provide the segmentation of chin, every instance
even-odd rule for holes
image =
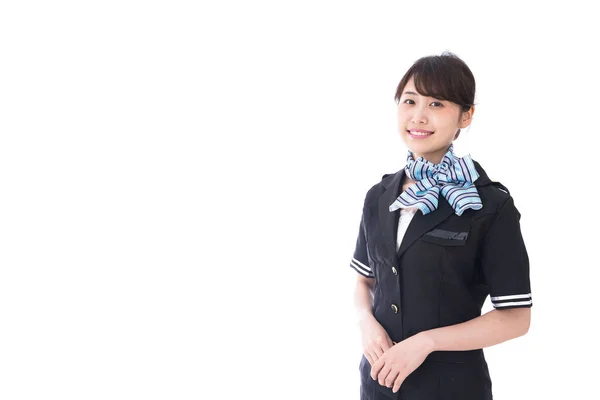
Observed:
[[[412,143],[408,143],[410,144],[407,144],[407,148],[413,152],[425,154],[429,153],[434,152],[438,149],[439,149],[439,146],[425,145],[421,145]]]

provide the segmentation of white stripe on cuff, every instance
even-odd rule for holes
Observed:
[[[521,299],[526,300],[531,298],[531,292],[527,294],[512,295],[491,297],[491,300],[494,301],[508,300],[515,299]]]
[[[350,263],[350,267],[351,267],[359,273],[364,276],[369,277],[374,277],[370,270],[367,271],[358,264],[354,263],[354,258]]]
[[[361,267],[365,270],[369,272],[371,272],[371,268],[361,262],[355,258],[353,256],[352,260],[356,265]]]
[[[527,301],[508,302],[502,303],[497,303],[493,304],[494,308],[502,308],[514,306],[528,305],[532,305],[532,300],[529,300]]]

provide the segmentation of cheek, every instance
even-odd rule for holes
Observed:
[[[429,122],[430,122],[435,129],[437,134],[439,134],[438,137],[445,136],[449,135],[453,130],[452,124],[448,122],[448,120],[444,118],[436,117],[434,118],[430,118]]]
[[[436,118],[436,122],[439,126],[450,130],[454,127],[458,125],[458,121],[456,118],[455,114],[452,112],[447,112],[434,117]]]
[[[409,119],[408,115],[406,113],[402,112],[398,112],[397,115],[397,119],[400,124],[405,125],[406,125]]]

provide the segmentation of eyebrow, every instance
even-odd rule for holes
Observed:
[[[419,94],[411,91],[407,91],[403,93],[406,94],[413,95],[417,95]]]

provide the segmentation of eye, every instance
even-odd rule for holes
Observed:
[[[431,103],[435,108],[437,108],[443,107],[443,104],[441,102],[436,101]],[[415,102],[411,99],[406,99],[401,103],[406,104],[415,104]]]

